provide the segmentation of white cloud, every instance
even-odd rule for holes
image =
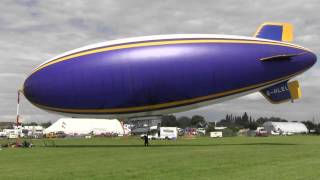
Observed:
[[[26,77],[26,75],[25,74],[13,73],[0,73],[0,78],[18,78],[25,79]]]

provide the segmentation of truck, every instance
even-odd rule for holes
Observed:
[[[170,140],[177,139],[178,135],[178,128],[176,127],[160,127],[158,133],[152,134],[150,134],[148,135],[148,139],[153,140]],[[144,136],[147,136],[147,134],[141,134],[140,138],[141,137],[143,140]]]

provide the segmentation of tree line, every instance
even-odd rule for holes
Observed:
[[[23,123],[23,126],[35,126],[39,125],[44,127],[45,128],[49,127],[49,125],[50,127],[52,123],[49,121],[47,122],[38,123],[36,122],[29,122]],[[13,129],[13,127],[17,124],[14,122],[0,122],[0,129]]]
[[[206,127],[207,123],[207,122],[204,117],[199,115],[195,115],[190,118],[185,116],[177,118],[176,116],[172,115],[166,115],[162,117],[161,126],[172,127],[176,127],[185,128],[189,127],[196,128],[202,128]]]
[[[236,133],[239,129],[246,129],[255,130],[259,127],[263,126],[263,122],[264,123],[268,121],[277,122],[288,122],[288,120],[283,118],[277,117],[260,117],[255,119],[245,111],[242,115],[238,115],[228,114],[223,118],[215,123],[216,122],[208,122],[204,117],[199,115],[195,115],[190,118],[190,117],[183,116],[178,118],[173,115],[167,115],[162,117],[161,126],[176,127],[185,128],[189,127],[192,128],[205,128],[209,131],[213,131],[215,126],[215,125],[221,127],[226,127],[230,129]],[[300,122],[304,123],[309,130],[313,130],[316,133],[320,134],[320,123],[316,123],[313,121],[308,120]]]
[[[243,115],[238,115],[228,114],[222,119],[216,122],[216,125],[231,128],[243,128],[256,129],[257,126],[262,126],[263,123],[267,121],[282,122],[287,122],[287,120],[282,118],[274,117],[266,118],[268,117],[261,117],[256,120],[250,116],[249,116],[246,111]],[[172,115],[167,115],[162,117],[162,121],[161,125],[163,126],[167,126],[184,128],[188,127],[197,128],[204,128],[213,122],[208,122],[203,116],[199,115],[195,115],[190,118],[190,117],[183,116],[178,118],[176,116]]]
[[[264,123],[268,121],[277,122],[288,122],[288,120],[282,118],[276,117],[260,117],[257,119],[256,120],[247,114],[247,112],[244,112],[244,114],[239,116],[231,114],[227,114],[225,118],[217,122],[217,126],[222,126],[230,128],[235,128],[240,129],[244,128],[247,129],[254,130],[258,127],[263,126],[263,122]]]

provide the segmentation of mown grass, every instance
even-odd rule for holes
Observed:
[[[21,148],[17,149],[3,148],[0,152],[0,179],[95,179],[195,179],[199,180],[206,179],[306,179],[320,179],[320,136],[292,136],[288,137],[238,137],[215,139],[206,138],[188,139],[180,139],[176,141],[151,141],[149,147],[143,147],[143,141],[137,138],[104,138],[82,139],[61,139],[55,140],[56,147],[44,147],[42,140],[32,140],[36,147],[27,149]]]

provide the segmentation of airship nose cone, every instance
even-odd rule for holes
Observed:
[[[316,62],[317,61],[317,57],[313,52],[307,51],[303,54],[302,55],[302,56],[297,58],[299,65],[300,63],[302,68],[303,66],[303,69],[308,69],[312,67]]]
[[[42,90],[43,86],[39,86],[39,83],[36,82],[38,82],[37,79],[35,81],[34,75],[30,75],[24,82],[23,87],[23,93],[27,100],[28,98],[29,102],[34,103],[32,104],[37,104],[41,103],[41,99],[44,94],[45,91]]]
[[[31,102],[33,102],[34,92],[33,94],[32,87],[33,89],[32,84],[30,81],[30,77],[29,77],[24,81],[23,88],[23,93],[26,98]]]
[[[308,69],[310,68],[316,63],[317,59],[316,55],[312,52],[308,51],[304,51],[299,55],[292,58],[292,65],[299,70],[299,71]]]
[[[317,60],[317,56],[312,52],[310,52],[309,55],[310,56],[306,59],[308,60],[306,60],[310,67],[314,65],[315,64]]]

